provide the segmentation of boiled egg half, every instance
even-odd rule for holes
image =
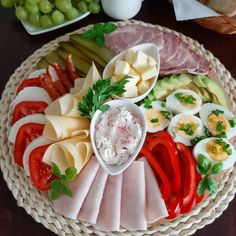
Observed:
[[[236,119],[233,114],[233,113],[224,107],[213,103],[205,103],[201,108],[200,112],[199,112],[201,120],[202,120],[204,125],[208,128],[212,135],[215,136],[223,134],[225,134],[225,138],[229,139],[230,138],[234,136],[236,136]]]
[[[168,129],[169,134],[170,134],[175,142],[180,142],[188,146],[191,146],[191,140],[195,138],[196,137],[205,135],[204,134],[204,127],[202,122],[198,117],[188,114],[178,114],[172,118],[169,124]]]
[[[169,95],[166,99],[166,105],[172,112],[176,114],[183,113],[190,114],[194,115],[194,114],[198,113],[201,107],[202,101],[199,95],[192,91],[192,90],[183,89],[179,89]]]
[[[146,103],[141,105],[140,108],[143,113],[144,114],[147,125],[147,131],[151,133],[157,132],[158,131],[163,130],[168,126],[169,122],[172,117],[172,115],[171,111],[167,108],[166,109],[165,103],[158,101],[151,101],[153,102]]]
[[[232,144],[231,144],[225,139],[211,137],[213,138],[208,138],[203,140],[196,144],[193,150],[194,157],[195,157],[197,161],[199,154],[201,154],[208,158],[211,162],[212,163],[214,164],[215,162],[222,161],[223,165],[223,170],[227,169],[233,166],[236,160],[236,153],[234,148]]]

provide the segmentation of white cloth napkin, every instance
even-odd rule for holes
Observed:
[[[173,3],[176,17],[177,21],[189,20],[191,19],[202,18],[206,17],[219,16],[219,14],[213,10],[207,7],[199,2],[195,0],[173,0]]]

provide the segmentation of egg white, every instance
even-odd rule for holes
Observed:
[[[228,120],[233,119],[234,117],[233,113],[224,107],[223,106],[212,103],[205,103],[201,108],[199,114],[202,121],[204,125],[208,128],[207,120],[209,115],[213,112],[211,111],[218,109],[224,111],[224,115],[226,116]],[[227,139],[229,139],[236,135],[236,126],[234,127],[230,127],[230,128],[226,133]]]
[[[213,164],[219,161],[213,160],[208,154],[206,150],[206,145],[211,141],[216,139],[218,138],[211,137],[213,138],[208,138],[201,141],[196,144],[193,150],[193,154],[196,160],[198,160],[198,155],[201,154],[208,158],[211,162]],[[232,144],[230,143],[225,139],[223,139],[226,143],[230,145],[230,147],[232,150],[232,154],[228,156],[228,158],[226,160],[222,161],[223,165],[223,170],[227,169],[233,166],[236,160],[236,152]]]
[[[194,115],[198,113],[201,107],[202,101],[202,100],[199,95],[192,91],[192,90],[183,89],[179,89],[169,95],[166,99],[166,105],[172,112],[176,114],[183,113]],[[192,95],[199,103],[198,105],[192,108],[188,106],[186,106],[179,101],[175,96],[176,93],[183,93],[188,95]]]
[[[175,115],[171,120],[168,127],[168,131],[169,133],[172,137],[175,142],[180,142],[188,146],[192,146],[191,141],[193,139],[198,136],[200,136],[204,135],[204,127],[202,121],[197,117],[192,115],[186,114],[177,114],[179,115]],[[193,117],[194,121],[195,120],[197,124],[198,122],[198,127],[200,127],[199,131],[194,135],[187,138],[181,136],[175,131],[176,129],[176,127],[180,119],[184,117],[185,116],[189,116]]]
[[[164,130],[169,124],[169,120],[167,119],[165,119],[165,123],[161,125],[159,125],[156,127],[151,127],[147,121],[146,114],[147,111],[151,109],[155,109],[159,111],[165,111],[172,112],[167,108],[162,106],[162,102],[158,101],[152,101],[151,106],[152,104],[152,108],[149,109],[144,107],[144,105],[143,103],[140,107],[140,109],[143,113],[146,121],[147,127],[147,132],[154,133],[158,131]]]

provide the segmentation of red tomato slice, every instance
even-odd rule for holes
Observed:
[[[44,109],[49,105],[45,102],[37,101],[27,101],[25,102],[21,102],[17,104],[13,112],[13,116],[12,123],[13,124],[20,119],[28,115],[33,114],[44,114]]]
[[[19,129],[17,133],[16,139],[14,147],[14,158],[17,164],[18,164],[21,166],[23,166],[23,160],[22,160],[25,149],[30,142],[42,134],[44,128],[44,124],[34,123],[28,123],[23,125],[19,128]]]
[[[17,92],[17,94],[26,87],[33,86],[42,87],[42,84],[39,77],[34,78],[28,79],[23,80],[21,84],[18,86],[16,94]]]
[[[29,158],[29,164],[30,176],[33,183],[37,188],[38,190],[43,191],[50,189],[50,185],[51,181],[55,179],[55,175],[53,173],[51,169],[51,166],[47,164],[42,162],[42,159],[45,152],[50,145],[51,144],[47,145],[46,145],[38,147],[31,151]]]

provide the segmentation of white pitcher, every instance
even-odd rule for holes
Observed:
[[[122,20],[129,19],[133,17],[138,13],[141,8],[142,2],[144,0],[101,0],[101,2],[104,12],[109,16],[115,19]]]

